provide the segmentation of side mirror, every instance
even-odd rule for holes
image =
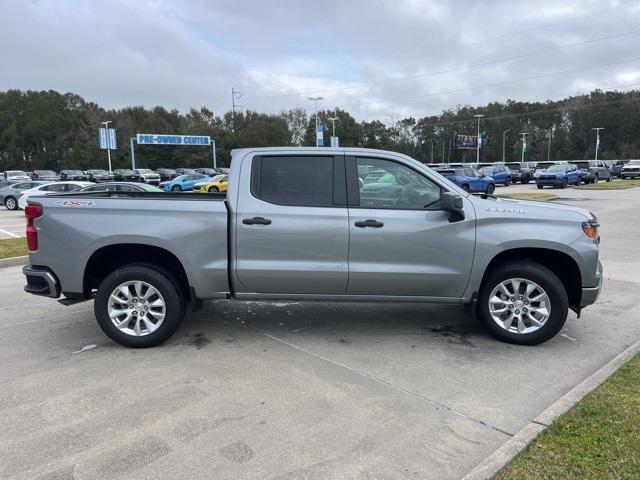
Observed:
[[[454,222],[462,220],[465,218],[463,206],[463,200],[461,196],[457,194],[450,192],[441,192],[441,208],[442,210],[450,213],[449,221]]]

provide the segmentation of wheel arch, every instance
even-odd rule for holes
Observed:
[[[88,298],[93,290],[97,288],[104,278],[116,269],[125,265],[136,263],[153,265],[172,274],[188,299],[190,295],[190,286],[186,271],[181,261],[171,252],[161,247],[146,244],[134,243],[123,243],[121,244],[103,246],[92,253],[85,267],[83,278],[83,295]]]
[[[568,254],[564,252],[547,248],[525,247],[521,248],[512,248],[502,251],[497,254],[490,260],[485,269],[480,285],[482,286],[493,270],[507,262],[516,261],[532,261],[541,264],[557,275],[565,288],[569,301],[570,308],[575,311],[579,311],[582,292],[582,279],[580,269],[576,261]]]

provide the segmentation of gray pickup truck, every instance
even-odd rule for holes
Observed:
[[[114,341],[130,347],[154,347],[169,338],[182,322],[188,302],[196,310],[204,299],[256,300],[261,299],[459,303],[501,341],[531,345],[549,340],[563,327],[569,308],[577,312],[596,301],[602,282],[597,218],[588,211],[563,205],[470,195],[424,165],[402,154],[368,149],[258,148],[233,151],[227,194],[99,192],[30,197],[26,212],[30,265],[25,266],[26,292],[57,298],[67,304],[94,298],[94,310],[99,326]]]

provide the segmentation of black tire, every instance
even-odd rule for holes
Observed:
[[[176,332],[184,317],[186,308],[185,295],[173,275],[165,269],[147,264],[130,264],[116,269],[103,280],[97,290],[94,305],[94,311],[98,324],[105,334],[118,344],[128,347],[137,348],[146,348],[160,345]],[[133,336],[119,330],[112,322],[108,313],[108,301],[111,294],[116,287],[124,282],[136,280],[146,282],[159,291],[165,301],[166,311],[163,323],[153,332],[143,336]]]
[[[492,271],[483,283],[478,300],[477,312],[479,321],[494,338],[504,342],[522,345],[536,345],[544,342],[554,337],[564,326],[568,312],[568,298],[565,287],[557,276],[550,270],[544,266],[532,261],[523,260],[518,262],[509,262]],[[551,314],[542,327],[535,331],[527,334],[521,334],[510,332],[498,326],[489,313],[488,300],[493,289],[501,282],[510,278],[521,278],[535,282],[546,291],[550,302]]]
[[[463,186],[462,184],[462,188],[465,192],[469,192],[470,191],[469,186],[470,185],[465,184]]]
[[[599,176],[596,174],[594,178],[592,183],[598,183],[599,181]]]
[[[566,177],[561,184],[560,187],[562,189],[566,189],[567,185],[567,182]]]
[[[610,175],[606,180],[606,182],[610,182],[612,181],[612,177]]]
[[[210,193],[218,193],[219,191],[219,189],[217,187],[213,186],[214,187],[210,187],[208,191]]]
[[[181,192],[182,190],[182,188],[178,185],[174,185],[171,189],[171,191],[176,192]]]
[[[15,210],[19,209],[17,200],[13,196],[9,196],[5,198],[4,203],[5,207],[9,210]]]
[[[485,193],[490,195],[494,193],[495,191],[495,186],[493,183],[489,183],[486,189]]]
[[[530,181],[531,180],[529,175],[525,175],[527,176],[524,176],[521,182],[523,184],[528,184]]]
[[[544,188],[543,187],[543,185],[537,184],[537,188],[540,189]]]
[[[505,181],[505,187],[509,186],[511,183],[511,178],[509,177],[507,177]]]

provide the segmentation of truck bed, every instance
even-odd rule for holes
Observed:
[[[28,201],[43,205],[43,215],[35,219],[34,224],[39,233],[38,251],[30,253],[32,266],[45,265],[58,275],[62,292],[76,296],[87,295],[89,287],[84,273],[96,256],[113,255],[123,256],[137,248],[162,249],[177,258],[183,266],[189,283],[197,297],[202,299],[224,297],[229,292],[227,270],[227,207],[224,194],[151,192],[87,192],[33,197]],[[119,245],[118,250],[113,250],[113,245]]]

